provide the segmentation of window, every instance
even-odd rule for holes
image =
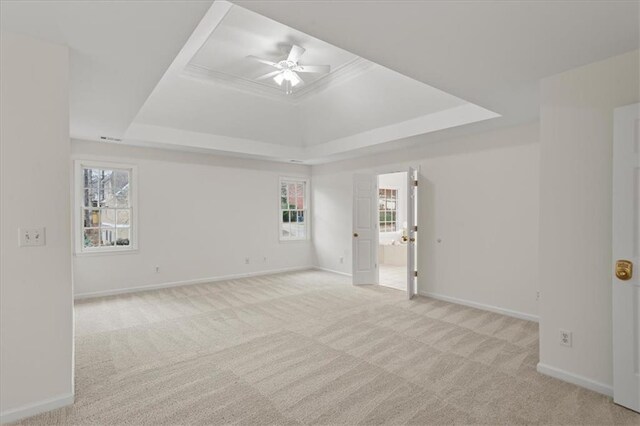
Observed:
[[[133,185],[135,177],[135,168],[132,166],[101,163],[78,162],[76,173],[78,224],[78,230],[76,240],[76,253],[83,253],[113,251],[129,251],[137,247],[134,218],[135,212]]]
[[[308,186],[308,181],[304,179],[288,178],[280,178],[280,240],[284,241],[297,240],[306,240],[308,236],[308,198],[307,194]]]
[[[397,203],[398,189],[379,188],[379,220],[380,232],[393,232],[397,231]]]

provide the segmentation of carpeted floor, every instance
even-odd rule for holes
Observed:
[[[149,424],[357,424],[537,424],[640,424],[640,416],[613,404],[609,398],[536,373],[538,346],[537,324],[421,297],[407,301],[403,292],[378,286],[352,287],[348,278],[319,271],[301,272],[152,291],[80,302],[76,303],[76,405],[28,419],[21,424]]]

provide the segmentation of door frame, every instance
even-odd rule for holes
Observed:
[[[371,168],[366,170],[367,173],[372,173],[376,178],[376,199],[378,196],[378,177],[384,174],[401,173],[405,173],[409,176],[411,168],[415,169],[417,177],[419,178],[421,168],[419,164],[412,164],[397,165],[388,165]],[[376,284],[379,285],[379,257],[377,249],[379,245],[379,226],[376,235],[376,249],[375,253],[376,271]],[[376,202],[375,211],[375,217],[378,217],[378,205]],[[417,295],[418,280],[419,276],[415,281],[416,293]],[[355,205],[352,208],[352,218],[355,213]],[[352,277],[354,274],[354,264],[352,261]],[[405,291],[410,299],[412,297],[406,289]],[[416,262],[415,269],[417,272],[418,266],[418,262]],[[416,244],[416,260],[417,258],[418,249]],[[419,205],[417,205],[417,212],[419,217]],[[409,264],[407,264],[407,271],[408,273]],[[355,257],[355,252],[351,254]],[[407,205],[409,200],[407,196]],[[357,171],[354,175],[359,173]],[[408,282],[408,276],[407,278],[407,284]]]

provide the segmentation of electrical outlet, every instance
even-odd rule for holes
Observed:
[[[32,246],[45,246],[45,228],[43,227],[41,228],[19,228],[19,247]]]
[[[539,300],[540,298],[540,291],[537,291],[536,294],[536,300]]]
[[[263,259],[263,263],[267,263],[267,258],[266,255]]]
[[[245,264],[249,264],[250,263],[250,259],[251,258],[247,257],[245,259]]]
[[[159,266],[155,266],[155,272],[158,273],[160,272],[160,268]]]
[[[344,257],[340,257],[339,259],[339,263],[342,264],[344,263]]]
[[[559,330],[560,334],[560,344],[564,346],[571,347],[572,345],[572,332],[570,331],[563,330]]]

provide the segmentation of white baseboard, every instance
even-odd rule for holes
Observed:
[[[476,302],[435,293],[418,291],[418,295],[453,303],[471,307],[496,313],[521,319],[535,322],[539,322],[539,317],[535,315],[520,312],[512,310],[484,304]]]
[[[557,368],[541,363],[537,363],[537,371],[542,374],[585,388],[604,395],[612,397],[613,395],[613,390],[612,386],[604,384],[582,376]]]
[[[65,395],[26,405],[17,408],[4,411],[0,413],[0,423],[4,424],[16,421],[39,414],[45,412],[71,405],[74,403],[74,395],[72,394]]]
[[[303,266],[301,267],[294,267],[245,273],[195,279],[163,283],[109,290],[93,292],[79,293],[74,295],[74,299],[78,300],[99,297],[130,293],[158,289],[191,285],[230,280],[268,275],[314,269],[314,266]]]
[[[337,274],[345,276],[352,277],[352,274],[335,270],[318,266],[314,266],[313,269]]]

